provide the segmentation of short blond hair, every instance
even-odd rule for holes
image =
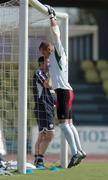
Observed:
[[[40,49],[47,50],[47,48],[52,44],[49,42],[44,42],[46,41],[42,42],[41,43],[39,47],[39,51]]]

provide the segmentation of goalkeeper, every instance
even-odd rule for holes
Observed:
[[[45,169],[44,162],[44,155],[46,151],[49,144],[53,138],[54,136],[54,109],[55,99],[54,92],[52,89],[52,85],[51,80],[49,76],[48,69],[48,63],[47,59],[45,62],[44,56],[43,56],[38,59],[39,67],[34,74],[33,79],[33,91],[35,102],[35,113],[38,125],[39,131],[38,139],[35,146],[35,159],[34,163],[37,169]]]
[[[42,54],[46,59],[50,58],[49,72],[52,80],[52,84],[57,96],[57,113],[59,124],[59,125],[65,136],[70,147],[72,155],[71,159],[68,165],[68,168],[70,168],[80,163],[82,159],[86,157],[86,154],[82,149],[79,137],[77,130],[73,124],[72,121],[72,106],[74,98],[74,91],[72,87],[70,85],[68,81],[68,60],[61,42],[60,35],[60,31],[57,23],[54,9],[50,8],[52,7],[47,6],[50,19],[51,27],[50,26],[51,31],[52,39],[53,44],[49,42],[41,42],[39,49]]]

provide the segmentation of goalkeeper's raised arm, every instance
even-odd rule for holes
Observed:
[[[56,14],[54,9],[52,7],[48,6],[47,5],[50,21],[51,24],[50,28],[52,41],[54,46],[57,51],[59,56],[61,56],[65,53],[61,40],[60,35],[60,31],[58,23],[56,18]]]
[[[53,34],[54,32],[54,35],[57,37],[55,38],[60,38],[60,31],[56,18],[56,14],[54,9],[50,7],[50,9],[48,9],[49,16],[51,24],[51,29]]]

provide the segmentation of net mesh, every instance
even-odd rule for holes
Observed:
[[[1,98],[0,105],[0,145],[1,153],[7,154],[7,159],[17,159],[17,149],[18,127],[18,92],[19,86],[18,82],[19,68],[19,7],[20,5],[18,0],[13,0],[6,3],[0,4],[0,100]],[[28,105],[27,118],[28,116],[27,123],[27,148],[28,154],[34,152],[33,147],[34,143],[33,139],[37,136],[34,132],[34,127],[36,124],[36,119],[34,113],[34,106],[35,106],[32,88],[33,88],[33,75],[37,67],[37,63],[36,59],[40,56],[38,48],[41,41],[50,39],[49,24],[48,17],[44,16],[39,12],[35,9],[29,7],[29,51],[28,78]]]
[[[6,154],[15,152],[17,148],[17,127],[18,107],[17,105],[18,101],[18,35],[19,13],[19,9],[14,7],[14,3],[17,1],[10,1],[10,2],[3,4],[0,5],[0,100],[1,98],[0,105],[0,122],[1,120],[0,127],[2,136],[0,138],[0,150],[1,148],[1,144],[3,144],[2,148],[1,153],[5,150]]]

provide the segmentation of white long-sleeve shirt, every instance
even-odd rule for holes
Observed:
[[[54,46],[54,54],[53,52],[50,56],[50,61],[49,70],[52,81],[52,84],[54,89],[58,89],[58,88],[71,90],[72,88],[69,83],[68,80],[68,62],[66,54],[61,42],[60,37],[60,33],[58,25],[54,26],[51,26],[51,33]]]

